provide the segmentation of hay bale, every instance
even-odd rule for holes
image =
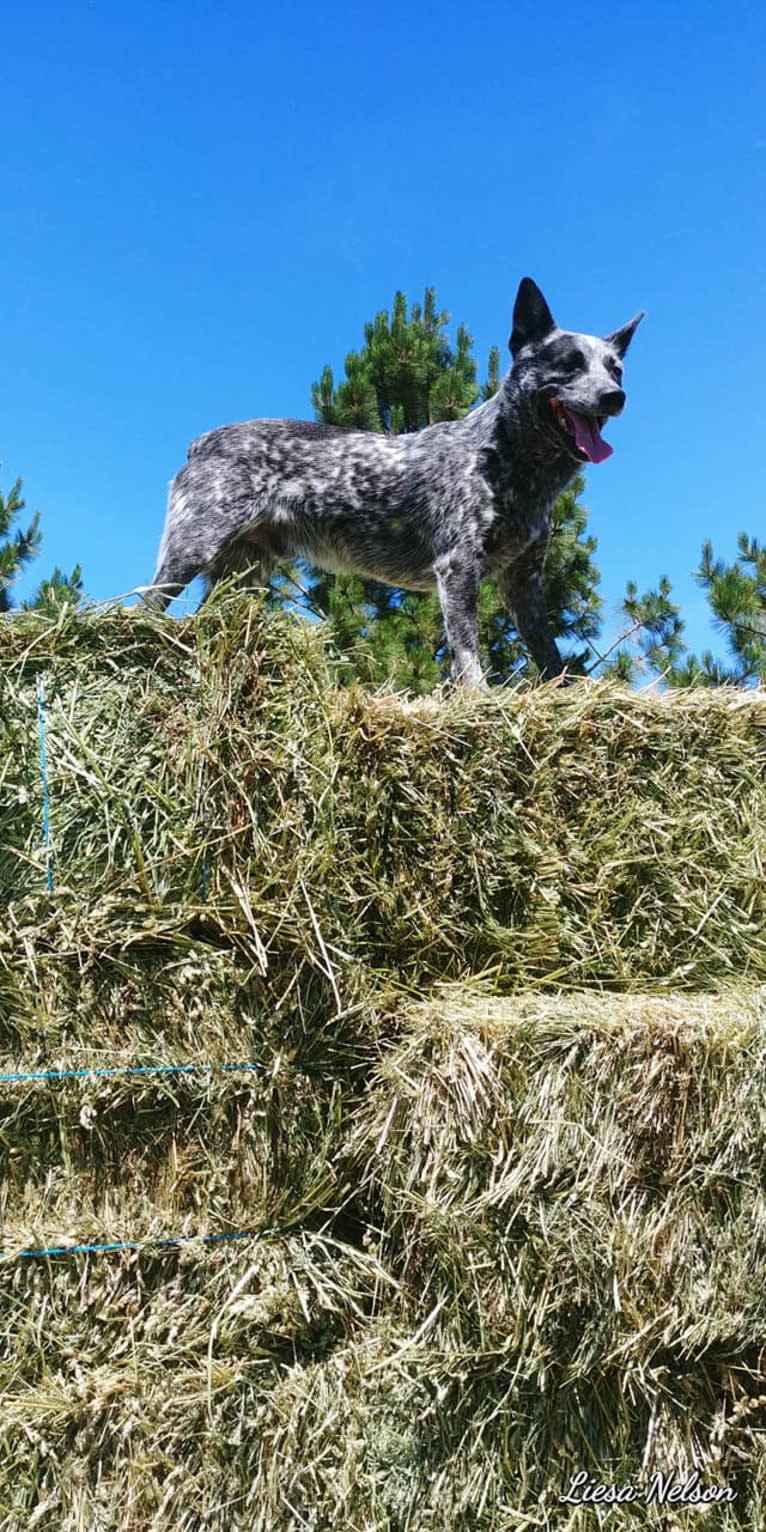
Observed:
[[[760,1507],[766,1469],[762,1435],[766,1420],[766,1317],[762,1279],[766,1229],[763,1166],[766,1155],[766,991],[668,998],[569,995],[501,1001],[457,989],[412,1010],[403,1037],[385,1056],[357,1130],[367,1186],[383,1232],[381,1246],[416,1314],[437,1314],[429,1335],[430,1351],[463,1358],[460,1399],[467,1436],[502,1407],[507,1464],[527,1482],[530,1499],[510,1497],[510,1504],[527,1513],[536,1494],[552,1516],[551,1464],[563,1482],[591,1462],[602,1466],[597,1478],[646,1484],[653,1470],[689,1472],[692,1462],[708,1482],[722,1477]],[[509,1504],[507,1481],[494,1509],[500,1526]]]
[[[23,616],[4,628],[0,673],[0,1074],[46,1077],[0,1080],[0,1391],[0,1527],[132,1528],[281,1532],[299,1525],[378,1532],[536,1527],[583,1532],[601,1512],[558,1502],[578,1468],[619,1484],[692,1469],[738,1493],[705,1523],[730,1532],[766,1521],[764,1235],[766,700],[761,694],[636,695],[612,685],[413,700],[334,689],[320,634],[251,602],[218,600],[184,624],[138,614]],[[610,1528],[696,1526],[697,1510],[643,1504],[610,1509]],[[37,687],[43,676],[55,890],[46,888]],[[72,1245],[120,1245],[115,1251],[29,1255]]]
[[[4,1152],[21,1166],[6,1195],[19,1235],[75,1226],[110,1239],[127,1231],[129,1176],[135,1181],[134,1214],[144,1234],[185,1213],[183,1228],[220,1228],[235,1208],[262,1226],[253,1243],[6,1261],[0,1267],[0,1317],[11,1343],[0,1369],[5,1408],[0,1430],[0,1496],[21,1526],[39,1505],[57,1525],[289,1529],[297,1506],[314,1527],[540,1526],[580,1532],[593,1512],[557,1503],[576,1471],[646,1490],[657,1471],[736,1491],[736,1502],[717,1507],[717,1528],[760,1525],[766,1482],[766,1321],[761,1278],[766,1224],[762,1169],[766,1152],[766,992],[733,990],[702,996],[530,995],[504,999],[456,985],[379,1021],[376,1067],[321,1096],[329,1081],[286,1082],[275,1115],[291,1116],[279,1160],[268,1149],[269,1080],[70,1082],[59,1096],[50,1084],[24,1086],[18,1112],[4,1116]],[[687,1527],[696,1511],[641,1505],[612,1508],[612,1526]],[[278,1210],[289,1228],[268,1224]]]
[[[32,912],[50,909],[45,877],[35,683],[46,672],[50,803],[56,900],[84,911],[107,896],[139,903],[159,917],[204,914],[214,938],[238,942],[257,969],[269,966],[275,985],[311,983],[341,1011],[358,998],[358,964],[415,985],[492,969],[499,987],[698,988],[710,979],[766,977],[766,696],[724,690],[663,697],[604,685],[474,697],[458,693],[418,701],[332,690],[319,637],[294,620],[260,615],[257,602],[215,606],[183,625],[125,614],[19,620],[10,626],[0,693],[2,801],[0,884],[6,901],[29,900]]]
[[[344,880],[340,896],[350,915],[356,909],[355,938],[367,961],[384,968],[388,952],[405,974],[421,981],[491,970],[504,990],[522,985],[697,988],[713,977],[766,976],[766,696],[725,691],[668,695],[634,694],[614,686],[585,686],[569,690],[403,701],[397,698],[344,697],[338,708],[336,751],[343,766],[336,778],[337,867]]]

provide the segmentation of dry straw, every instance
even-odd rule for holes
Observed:
[[[314,629],[224,597],[184,624],[135,614],[20,618],[4,626],[0,674],[0,1074],[199,1063],[199,1071],[0,1081],[1,1334],[0,1529],[266,1529],[591,1528],[757,1527],[766,1524],[764,1293],[766,698],[729,692],[664,697],[600,685],[418,700],[334,689],[331,664]],[[731,1487],[738,1498],[707,1513],[639,1504],[601,1512],[557,1503],[575,1471],[644,1486],[656,1469]],[[47,889],[37,711],[38,680],[43,677],[54,893]],[[116,1253],[19,1260],[31,1248],[112,1241],[139,1245]],[[247,1231],[253,1240],[203,1245],[201,1237]],[[200,1237],[181,1247],[150,1244],[165,1236]],[[237,1060],[259,1064],[249,1073],[217,1067]]]

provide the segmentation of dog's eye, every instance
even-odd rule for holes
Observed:
[[[586,364],[584,355],[579,350],[574,350],[566,355],[561,364],[564,371],[570,372],[574,372],[584,368]]]
[[[621,380],[623,373],[623,368],[621,363],[615,359],[611,358],[607,360],[606,367],[610,373],[617,381]]]

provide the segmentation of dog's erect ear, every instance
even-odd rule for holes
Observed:
[[[509,343],[509,348],[514,359],[525,345],[542,341],[556,326],[545,299],[532,278],[526,277],[521,281],[515,302],[513,316],[513,328]]]
[[[625,325],[605,338],[606,342],[612,346],[618,353],[620,357],[624,357],[636,329],[638,325],[645,315],[645,311],[641,311]]]

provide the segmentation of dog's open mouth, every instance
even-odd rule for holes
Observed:
[[[603,461],[613,453],[613,448],[602,437],[600,433],[608,417],[582,414],[564,406],[560,400],[553,398],[550,402],[558,426],[569,439],[571,445],[585,460],[597,463]]]

